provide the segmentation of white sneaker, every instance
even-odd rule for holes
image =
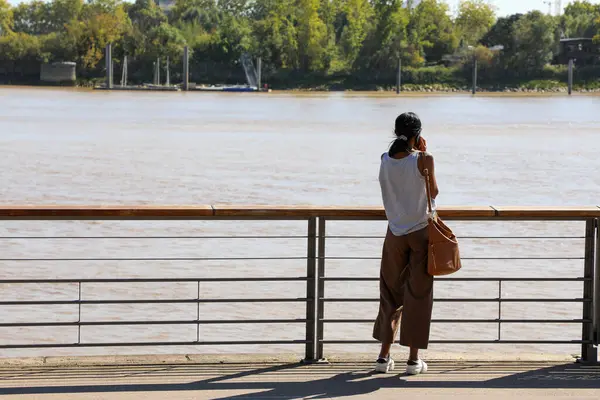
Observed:
[[[426,373],[428,368],[427,364],[422,360],[420,358],[416,363],[415,365],[411,365],[407,364],[406,371],[407,375],[416,375],[424,373]]]
[[[375,367],[375,371],[381,373],[386,373],[394,370],[395,366],[395,363],[393,359],[389,356],[387,357],[389,358],[379,358],[376,363]]]

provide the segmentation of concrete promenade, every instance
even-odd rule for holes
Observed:
[[[332,358],[329,363],[306,365],[299,363],[297,357],[281,356],[273,357],[244,355],[240,356],[163,356],[83,358],[46,358],[11,360],[0,360],[0,394],[1,398],[30,399],[239,399],[410,399],[417,398],[436,399],[457,398],[493,400],[511,398],[600,399],[600,365],[579,365],[568,359],[504,361],[492,361],[430,360],[430,372],[416,377],[403,376],[402,362],[398,362],[400,369],[394,373],[383,375],[371,373],[372,362],[363,356]]]

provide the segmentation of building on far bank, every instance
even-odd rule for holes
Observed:
[[[594,43],[592,38],[565,38],[560,40],[560,50],[557,59],[558,63],[563,64],[567,64],[571,58],[575,60],[577,65],[600,65],[600,44]]]

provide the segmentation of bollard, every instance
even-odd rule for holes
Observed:
[[[170,78],[169,61],[169,57],[167,57],[166,62],[166,86],[170,86]]]
[[[260,57],[258,57],[257,62],[257,88],[260,92],[262,85],[262,58]]]
[[[472,94],[474,95],[476,94],[477,86],[477,71],[478,65],[477,60],[478,59],[474,58],[473,63],[473,70],[472,75],[473,73],[472,80]]]
[[[185,45],[184,49],[183,64],[183,90],[188,92],[189,88],[189,47]]]
[[[573,59],[569,59],[568,68],[568,94],[570,95],[572,94],[573,78],[573,70],[574,64]]]
[[[158,85],[160,85],[160,58],[157,58],[156,65],[156,80],[155,84]]]
[[[109,42],[106,47],[106,56],[105,54],[106,61],[106,86],[108,89],[112,89],[113,85],[112,66],[112,46]]]
[[[127,73],[128,75],[127,67],[127,63],[128,63],[127,59],[127,55],[125,55],[123,59],[122,75],[121,82],[121,87],[125,87],[127,84]]]
[[[399,58],[398,61],[397,78],[396,93],[399,94],[401,90],[401,58]]]

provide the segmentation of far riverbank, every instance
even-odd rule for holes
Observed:
[[[477,93],[542,93],[553,94],[568,93],[568,86],[560,82],[550,81],[533,81],[518,85],[499,85],[491,86],[487,85],[477,86]],[[462,85],[436,84],[405,84],[401,85],[401,92],[418,93],[472,93],[472,86]],[[295,88],[291,87],[286,89],[292,91],[296,90],[317,92],[322,91],[341,91],[370,92],[396,92],[397,88],[395,85],[380,86],[376,85],[360,86],[356,87],[340,85],[330,84],[328,85],[312,86]],[[579,93],[600,93],[600,84],[594,82],[589,84],[579,84],[573,85],[572,91]]]
[[[334,85],[322,85],[324,86],[272,88],[271,93],[310,93],[314,94],[335,92],[368,96],[375,95],[396,95],[396,86],[376,86],[349,88],[341,87]],[[531,86],[507,87],[477,87],[477,95],[505,95],[509,96],[520,95],[550,96],[557,95],[567,95],[569,89],[565,86]],[[401,87],[401,94],[420,95],[444,95],[448,94],[463,95],[470,95],[473,90],[469,87],[461,87],[437,84],[427,85],[416,85],[408,84]],[[93,90],[94,85],[88,84],[66,85],[20,84],[16,85],[10,84],[0,84],[0,88],[37,89],[80,90]],[[600,95],[600,87],[573,86],[573,94]],[[149,92],[154,90],[142,90],[135,91]]]

